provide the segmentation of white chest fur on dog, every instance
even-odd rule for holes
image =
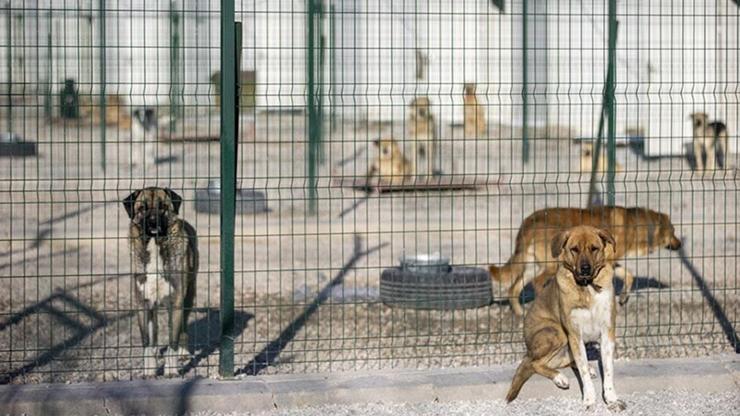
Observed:
[[[142,283],[138,283],[139,290],[145,300],[153,304],[160,303],[168,297],[172,293],[174,289],[170,283],[165,279],[164,268],[164,263],[158,250],[150,257],[150,261],[146,266],[146,281]]]
[[[611,288],[605,288],[597,293],[591,286],[588,289],[593,297],[593,302],[590,309],[582,308],[573,309],[570,315],[572,322],[576,328],[580,329],[583,342],[589,342],[600,341],[601,333],[609,328],[611,321],[611,315],[613,296]]]

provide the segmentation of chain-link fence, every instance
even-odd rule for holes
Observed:
[[[530,306],[537,272],[548,269],[535,244],[516,238],[521,229],[532,231],[544,242],[555,230],[593,215],[625,248],[615,292],[632,294],[618,312],[618,357],[667,357],[738,351],[738,125],[740,121],[740,8],[731,0],[679,3],[668,1],[378,1],[13,0],[5,2],[0,27],[1,140],[0,145],[0,368],[3,383],[132,379],[155,373],[191,377],[225,375],[482,365],[517,361],[523,353],[522,320],[514,311]],[[147,225],[145,215],[155,206],[193,224],[199,260],[195,282],[182,278],[156,285],[158,277],[184,275],[194,264],[178,261],[193,252],[174,243],[185,231]],[[174,301],[192,288],[194,303],[184,305],[186,341],[172,343]],[[164,291],[171,297],[154,307],[156,326],[140,319]],[[555,207],[590,208],[558,217]],[[148,186],[168,188],[173,192],[135,193]],[[611,205],[646,208],[651,211],[608,209]],[[133,193],[131,218],[122,201]]]

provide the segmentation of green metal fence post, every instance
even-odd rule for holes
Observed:
[[[522,49],[522,161],[526,164],[529,160],[529,149],[528,126],[528,35],[527,0],[523,0],[522,5],[522,40],[523,44]]]
[[[318,9],[319,51],[317,96],[318,104],[317,102],[318,132],[319,148],[318,161],[320,165],[324,164],[326,159],[324,141],[323,142],[324,118],[325,117],[324,110],[324,98],[325,91],[324,87],[325,51],[324,20],[324,9],[323,0],[318,0]]]
[[[235,92],[236,99],[235,102],[235,133],[234,152],[235,156],[234,161],[234,174],[236,178],[238,175],[238,149],[240,137],[240,126],[242,90],[241,82],[242,32],[242,22],[235,22],[235,75]],[[235,181],[235,193],[236,191],[236,183]]]
[[[309,141],[308,156],[308,185],[309,203],[308,212],[311,216],[317,212],[317,164],[319,152],[319,122],[315,97],[315,65],[314,58],[315,16],[316,12],[315,7],[314,0],[307,0],[307,47],[306,51],[307,59],[307,95],[308,117],[308,137]]]
[[[106,35],[105,0],[99,0],[100,26],[99,34],[100,84],[100,112],[101,162],[101,167],[104,174],[106,170],[106,84]]]
[[[331,95],[332,99],[331,108],[331,129],[335,131],[337,122],[337,100],[336,71],[337,67],[336,50],[337,50],[336,43],[336,22],[335,7],[333,3],[330,6],[330,38],[331,49],[330,51],[331,57],[330,82],[332,91]]]
[[[182,97],[182,82],[180,78],[180,17],[174,1],[170,1],[170,32],[171,42],[169,50],[170,52],[170,115],[176,120],[182,116],[182,107],[181,103]],[[172,124],[169,125],[174,128]]]
[[[52,28],[52,23],[51,14],[49,14],[49,33],[47,36],[47,46],[46,50],[47,54],[47,84],[45,88],[44,107],[44,113],[45,117],[51,119],[52,115],[52,83],[53,83],[52,79],[53,75],[52,70],[52,38],[51,34]]]
[[[615,78],[613,60],[607,61],[607,71],[604,90],[602,96],[602,104],[597,135],[592,154],[592,162],[588,196],[587,197],[587,207],[591,208],[596,200],[596,179],[598,174],[597,167],[602,154],[603,138],[603,133],[606,116],[611,121],[609,106],[613,99]],[[611,25],[609,28],[609,40],[608,40],[610,51],[612,44],[615,48],[618,31],[618,22],[616,22],[614,27],[613,35]],[[616,164],[615,155],[615,143],[613,139],[611,145],[612,147],[613,163]],[[612,176],[611,183],[611,188],[614,189],[614,176]],[[609,139],[607,139],[607,146],[610,146]],[[614,59],[610,53],[609,59]],[[609,166],[607,166],[607,171],[609,171]],[[613,205],[614,201],[609,203]]]
[[[616,0],[609,0],[608,12],[609,32],[608,56],[609,74],[606,87],[607,109],[609,118],[607,148],[607,203],[612,206],[615,205],[615,178],[616,156],[616,144],[615,140],[616,126],[616,104],[615,95],[616,73],[616,44],[617,30],[616,9]]]
[[[7,108],[6,110],[8,127],[7,125],[8,134],[12,134],[13,129],[12,108],[13,110],[12,99],[12,43],[11,39],[12,35],[12,31],[11,27],[12,23],[12,14],[10,2],[8,0],[7,5],[7,71]]]
[[[220,260],[221,264],[220,283],[220,312],[221,334],[220,341],[219,374],[223,377],[232,377],[234,373],[234,342],[233,338],[234,320],[234,239],[235,217],[235,188],[236,184],[235,165],[236,157],[234,151],[236,136],[236,116],[235,112],[236,100],[236,80],[234,56],[235,48],[234,0],[221,0],[221,30],[220,49],[221,53],[220,64],[221,81],[220,90],[220,132],[220,183]]]

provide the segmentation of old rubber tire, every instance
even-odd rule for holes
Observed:
[[[475,308],[488,305],[492,302],[491,282],[488,272],[484,269],[472,267],[453,267],[449,273],[421,273],[396,267],[382,271],[380,282],[380,300],[390,306],[406,308],[449,310]]]

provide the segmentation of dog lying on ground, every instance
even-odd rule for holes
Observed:
[[[577,369],[583,384],[583,402],[587,410],[595,406],[596,398],[585,346],[585,342],[599,342],[603,372],[603,397],[609,409],[613,411],[625,410],[626,406],[618,397],[613,384],[614,370],[616,307],[612,281],[614,272],[612,263],[616,244],[614,238],[608,231],[588,226],[579,226],[559,232],[550,242],[551,256],[557,259],[558,266],[555,278],[549,281],[535,300],[524,321],[524,337],[527,349],[526,355],[517,369],[506,398],[509,403],[516,398],[525,382],[535,373],[551,379],[557,387],[564,389],[569,388],[569,379],[558,369],[573,366]]]
[[[694,155],[696,162],[696,171],[701,172],[708,170],[715,170],[715,160],[721,168],[727,168],[728,147],[728,133],[726,125],[719,121],[709,122],[707,113],[702,112],[696,112],[689,115],[692,121],[693,127],[693,143]]]
[[[158,343],[157,309],[167,304],[169,315],[169,336],[164,373],[171,376],[177,373],[181,361],[188,358],[187,321],[194,304],[199,257],[195,229],[186,221],[177,217],[182,200],[180,196],[168,188],[151,187],[135,191],[122,201],[130,220],[129,237],[133,273],[135,298],[139,308],[138,321],[145,354],[145,368],[157,375],[161,353]]]
[[[555,275],[558,264],[550,253],[549,244],[554,235],[565,229],[579,225],[588,225],[606,229],[615,237],[615,262],[625,256],[648,254],[657,248],[665,247],[671,250],[678,250],[681,246],[681,241],[676,237],[674,227],[668,215],[644,208],[634,208],[600,206],[589,209],[569,208],[552,208],[536,211],[523,221],[516,237],[514,253],[504,266],[489,265],[489,271],[493,279],[503,284],[510,284],[509,291],[510,306],[515,314],[521,316],[523,311],[518,298],[528,282],[534,279],[535,294],[539,293],[547,279]],[[633,281],[633,275],[621,265],[616,265],[615,271],[624,283],[619,303],[623,305],[627,302]],[[529,263],[534,263],[538,268],[538,275],[525,274]]]
[[[398,185],[406,182],[413,174],[413,169],[411,164],[403,154],[398,143],[392,137],[372,141],[377,150],[379,152],[368,170],[367,179],[368,186],[389,185]]]

